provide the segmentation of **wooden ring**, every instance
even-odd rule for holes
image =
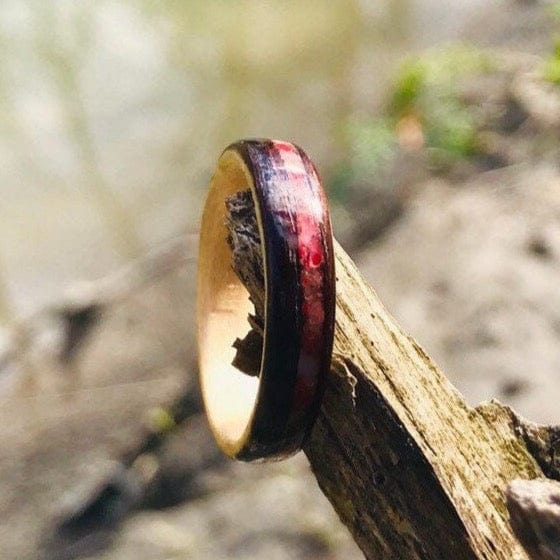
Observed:
[[[327,202],[317,171],[304,151],[290,143],[272,140],[247,140],[232,144],[222,154],[211,182],[201,224],[197,290],[197,321],[200,377],[203,396],[210,425],[219,446],[227,455],[241,460],[276,459],[288,456],[299,450],[318,413],[331,358],[334,328],[335,290],[333,242]],[[231,267],[231,253],[226,241],[226,197],[249,188],[253,196],[263,255],[265,283],[264,341],[259,377],[243,375],[231,363],[235,355],[232,344],[236,336],[248,329],[247,317],[251,307],[246,290]]]

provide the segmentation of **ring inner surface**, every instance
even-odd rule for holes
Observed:
[[[221,448],[230,455],[235,455],[243,446],[249,435],[249,427],[256,400],[259,384],[259,378],[244,374],[232,365],[236,350],[231,346],[236,337],[245,334],[249,329],[247,317],[252,308],[247,291],[237,277],[231,266],[231,252],[226,240],[227,235],[225,198],[235,193],[253,186],[252,178],[240,156],[235,151],[226,151],[220,158],[216,172],[212,180],[201,224],[197,295],[197,316],[199,363],[202,392],[210,425]]]

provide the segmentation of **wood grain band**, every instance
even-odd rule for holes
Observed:
[[[316,418],[330,365],[334,326],[335,286],[332,235],[327,202],[318,174],[306,154],[299,148],[289,143],[269,140],[247,140],[230,145],[222,154],[211,184],[201,226],[197,307],[201,384],[210,423],[220,447],[229,455],[244,460],[281,458],[297,451]],[[259,379],[248,378],[231,366],[232,353],[226,346],[247,329],[247,306],[242,300],[242,287],[231,271],[230,260],[224,250],[226,245],[224,227],[225,197],[249,187],[253,195],[263,250],[266,294],[264,344]],[[238,399],[240,405],[233,404],[230,399]]]

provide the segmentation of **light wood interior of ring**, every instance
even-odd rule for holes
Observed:
[[[249,435],[248,430],[258,391],[258,378],[242,374],[231,364],[236,352],[232,345],[236,337],[244,335],[244,329],[248,330],[247,316],[252,307],[246,290],[237,277],[231,266],[231,253],[226,241],[227,231],[225,223],[226,215],[225,199],[231,194],[249,187],[254,190],[253,181],[247,167],[237,152],[228,149],[221,157],[211,184],[201,222],[197,287],[197,319],[199,364],[202,392],[210,425],[220,448],[230,456],[234,456],[243,446]]]

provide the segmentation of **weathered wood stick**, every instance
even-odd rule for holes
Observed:
[[[335,243],[337,284],[336,325],[332,367],[320,415],[304,448],[319,484],[367,557],[372,559],[425,560],[511,560],[528,558],[509,525],[505,492],[509,481],[558,475],[558,466],[548,450],[556,430],[525,423],[509,408],[494,402],[471,408],[418,344],[397,325],[342,248]],[[229,217],[228,226],[231,232],[232,264],[254,301],[263,301],[262,267],[253,256],[260,254],[258,231],[243,216],[251,213],[252,198],[240,193],[229,199],[228,206],[237,208]],[[243,341],[237,341],[237,363],[255,363],[255,340],[261,333],[254,331]],[[258,309],[252,323],[264,324]],[[248,243],[238,243],[239,232]]]

